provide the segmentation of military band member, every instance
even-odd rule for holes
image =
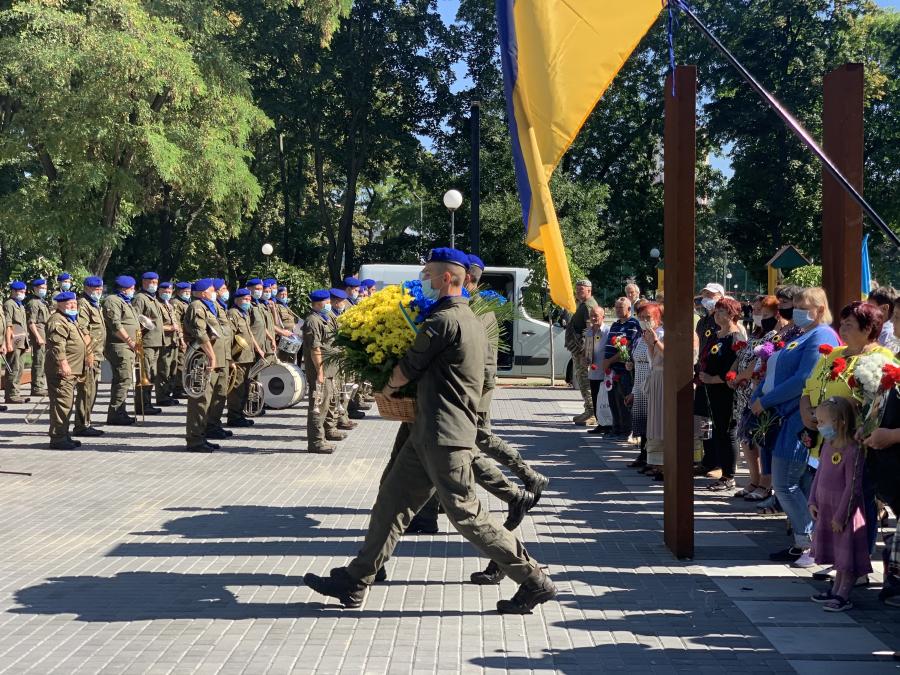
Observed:
[[[28,337],[27,315],[24,302],[26,286],[24,282],[17,280],[10,283],[10,296],[4,303],[4,310],[7,327],[7,351],[6,358],[12,372],[7,374],[5,381],[5,403],[16,404],[26,403],[29,399],[22,397],[20,393],[20,383],[24,366],[25,351],[31,346]]]
[[[343,439],[344,435],[337,430],[334,405],[334,377],[337,371],[337,366],[326,358],[333,342],[334,334],[330,318],[330,292],[324,288],[309,293],[310,311],[305,318],[303,329],[303,360],[309,396],[307,419],[307,451],[311,453],[332,454],[336,447],[326,441]]]
[[[344,390],[349,381],[348,377],[338,368],[334,378],[334,404],[337,422],[337,429],[342,430],[351,430],[357,428],[357,423],[351,421],[347,407],[349,400],[345,400]],[[348,300],[346,292],[338,288],[331,288],[330,293],[330,299],[331,311],[328,317],[333,336],[337,334],[338,326],[337,319],[345,310]]]
[[[104,352],[112,370],[109,408],[107,414],[107,425],[130,425],[136,423],[136,418],[128,415],[126,408],[128,391],[135,377],[135,356],[137,332],[140,328],[137,314],[131,305],[134,294],[136,282],[132,276],[122,275],[115,279],[116,292],[107,295],[102,304],[102,308],[107,332],[107,344]]]
[[[361,281],[360,292],[361,297],[369,297],[375,292],[375,288],[376,284],[375,280],[370,278],[366,278]]]
[[[161,312],[163,325],[162,344],[157,364],[156,397],[157,405],[161,407],[172,406],[179,403],[178,399],[174,397],[177,371],[177,355],[180,351],[181,337],[181,325],[172,304],[173,286],[172,281],[159,282],[156,298]]]
[[[0,306],[0,383],[5,387],[6,380],[9,376],[9,371],[6,360],[10,347],[10,332],[7,326],[6,314],[3,308]],[[0,412],[4,412],[8,409],[4,405],[0,405]]]
[[[46,396],[47,392],[44,365],[46,350],[46,324],[50,317],[50,308],[45,300],[47,293],[47,281],[39,277],[31,282],[31,295],[25,303],[29,334],[32,350],[31,379],[31,396]]]
[[[46,327],[47,345],[46,359],[47,369],[46,374],[50,400],[49,413],[50,419],[49,432],[51,449],[71,450],[82,444],[69,436],[69,422],[75,398],[76,382],[84,378],[85,368],[93,368],[94,364],[90,335],[78,326],[78,305],[75,294],[71,292],[62,292],[55,296],[56,310],[48,320]]]
[[[134,296],[131,305],[139,318],[143,316],[153,322],[151,327],[141,326],[143,356],[137,355],[141,360],[144,382],[135,383],[135,416],[160,414],[162,409],[152,405],[152,395],[154,386],[158,380],[158,365],[163,345],[163,317],[162,310],[156,299],[159,280],[157,272],[148,271],[142,275],[141,288]]]
[[[83,378],[76,382],[76,393],[74,435],[92,437],[101,436],[104,432],[92,426],[92,411],[95,403],[106,341],[106,326],[100,304],[104,282],[98,277],[92,276],[84,279],[84,289],[77,301],[78,311],[78,326],[92,338],[90,350],[93,355],[93,365],[85,366]]]
[[[243,288],[236,291],[233,306],[227,313],[234,335],[233,362],[236,374],[235,386],[227,393],[227,426],[232,427],[250,427],[255,421],[247,417],[244,412],[247,400],[249,382],[248,377],[251,368],[258,355],[263,355],[253,335],[250,323],[251,302],[249,289]],[[241,341],[247,345],[242,347]]]
[[[174,380],[172,394],[174,398],[179,399],[185,396],[182,385],[184,355],[187,348],[187,344],[184,334],[183,320],[185,312],[192,299],[191,283],[182,281],[175,284],[175,295],[172,302],[176,323],[180,331],[179,336],[179,347],[176,353],[176,374]]]
[[[225,357],[224,368],[225,386],[221,392],[215,389],[213,390],[207,417],[206,439],[225,439],[233,436],[233,432],[223,427],[222,418],[227,400],[227,383],[233,360],[233,329],[227,315],[230,292],[224,279],[216,278],[213,280],[213,288],[216,294],[215,299],[221,331],[217,343],[221,343],[222,351]]]
[[[282,329],[278,331],[280,336],[290,337],[294,335],[294,328],[296,321],[295,316],[289,307],[289,298],[288,289],[283,286],[278,286],[274,307],[276,330]],[[296,352],[292,353],[288,353],[278,348],[277,353],[278,360],[287,363],[296,363],[297,357]]]
[[[349,305],[356,305],[360,298],[360,293],[361,283],[359,279],[352,276],[344,278],[344,290],[347,295],[347,300]]]
[[[185,336],[188,343],[202,350],[209,362],[209,382],[200,397],[188,397],[186,427],[186,450],[197,452],[211,452],[221,446],[206,440],[207,423],[212,402],[216,397],[225,398],[226,383],[224,342],[218,338],[223,334],[222,322],[226,319],[218,305],[212,279],[200,279],[192,285],[194,297],[185,314],[184,320]]]
[[[73,291],[73,287],[72,276],[67,272],[62,272],[56,276],[57,286],[60,292],[66,292]]]
[[[247,281],[246,287],[251,293],[251,325],[255,339],[261,348],[265,357],[276,352],[274,338],[272,317],[263,300],[263,281],[258,278],[253,278]]]

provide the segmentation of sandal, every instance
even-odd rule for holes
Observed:
[[[722,478],[707,486],[707,489],[711,491],[717,492],[730,490],[734,488],[736,484],[733,478]]]
[[[852,609],[853,605],[849,600],[836,595],[833,599],[824,604],[823,611],[832,612],[843,612]]]
[[[733,496],[735,498],[745,498],[747,497],[758,489],[760,487],[750,482],[749,484],[736,492]]]
[[[812,596],[809,598],[814,602],[824,604],[833,601],[839,597],[835,595],[829,590],[827,590]]]

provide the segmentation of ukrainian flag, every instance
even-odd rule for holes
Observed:
[[[661,0],[496,0],[497,16],[505,90],[517,184],[528,246],[544,252],[551,297],[557,305],[574,312],[575,305],[565,248],[549,190],[549,180],[558,163],[611,81],[656,19],[664,4]]]

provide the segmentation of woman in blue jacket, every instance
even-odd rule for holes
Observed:
[[[832,318],[825,292],[822,288],[811,287],[794,296],[793,322],[803,331],[799,336],[770,358],[767,365],[771,375],[755,391],[751,411],[758,416],[765,410],[772,410],[781,418],[782,424],[772,451],[772,469],[773,489],[792,526],[794,537],[794,546],[769,556],[771,560],[810,566],[814,564],[809,556],[813,523],[807,507],[808,492],[812,482],[812,470],[808,467],[809,449],[799,438],[804,426],[800,411],[800,400],[805,383],[820,357],[819,347],[824,344],[835,346],[841,344],[838,336],[830,326]]]

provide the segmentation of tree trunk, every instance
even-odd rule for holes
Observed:
[[[334,231],[329,220],[325,191],[324,160],[319,134],[318,124],[313,130],[314,165],[315,173],[318,219],[322,230],[325,234],[328,246],[327,264],[330,276],[334,278],[335,261],[337,257]]]

